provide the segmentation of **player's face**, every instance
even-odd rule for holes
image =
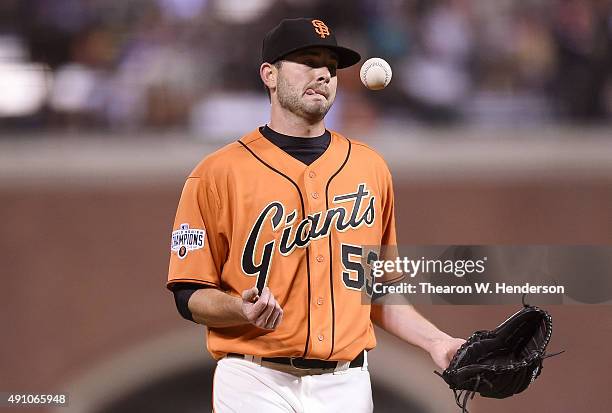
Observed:
[[[324,48],[310,48],[293,53],[284,58],[278,73],[276,94],[281,107],[309,121],[318,121],[324,118],[334,102],[337,85],[336,71],[339,60],[331,50]]]

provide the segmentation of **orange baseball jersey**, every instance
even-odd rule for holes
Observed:
[[[217,360],[228,353],[250,354],[265,357],[298,357],[337,360],[353,360],[361,350],[374,348],[376,342],[370,316],[370,306],[363,293],[371,295],[372,282],[366,265],[378,255],[363,246],[395,245],[394,198],[390,173],[383,159],[368,146],[332,132],[328,149],[308,167],[280,149],[255,130],[207,157],[195,168],[186,181],[180,200],[172,233],[168,285],[186,282],[215,287],[236,296],[255,285],[260,289],[267,285],[284,310],[283,320],[276,330],[268,331],[249,325],[225,328],[208,328],[208,349]]]

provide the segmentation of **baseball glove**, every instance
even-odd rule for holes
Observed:
[[[442,377],[453,391],[457,405],[461,408],[463,413],[467,412],[467,401],[477,393],[484,397],[501,399],[522,392],[541,374],[544,359],[561,353],[546,355],[545,351],[552,335],[552,318],[545,310],[525,304],[523,308],[517,312],[492,331],[475,331],[457,351],[446,370],[441,374],[435,370],[435,373]]]

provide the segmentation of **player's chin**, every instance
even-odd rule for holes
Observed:
[[[329,110],[330,104],[327,99],[323,98],[315,100],[314,99],[308,102],[305,102],[305,107],[306,111],[313,114],[313,115],[318,114],[325,114]]]
[[[327,108],[320,107],[312,110],[307,110],[303,112],[306,118],[310,119],[312,121],[319,121],[323,119],[328,111]]]

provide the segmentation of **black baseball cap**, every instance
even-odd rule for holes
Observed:
[[[344,47],[338,46],[334,33],[322,20],[311,18],[298,18],[294,19],[284,19],[274,28],[267,33],[263,41],[262,52],[262,62],[273,63],[296,51],[312,47],[324,47],[332,50],[338,55],[338,69],[347,68],[359,62],[361,58],[360,54],[353,50]]]

